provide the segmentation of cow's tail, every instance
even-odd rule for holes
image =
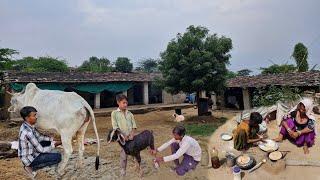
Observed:
[[[85,101],[84,105],[87,110],[90,114],[93,125],[94,131],[96,136],[97,142],[97,152],[95,164],[95,169],[98,170],[99,166],[99,155],[100,145],[100,141],[96,125],[94,113],[92,109],[89,104]]]

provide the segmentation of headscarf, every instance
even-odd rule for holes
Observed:
[[[315,120],[315,117],[313,115],[313,108],[314,106],[313,99],[309,98],[304,98],[297,104],[301,103],[305,106],[306,114],[307,115],[309,119],[311,119]],[[296,105],[296,106],[292,108],[289,112],[290,113],[296,110],[298,105]]]

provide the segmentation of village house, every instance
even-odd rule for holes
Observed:
[[[172,95],[154,86],[155,79],[161,75],[158,73],[147,73],[135,72],[129,73],[113,72],[103,73],[81,72],[54,72],[32,73],[12,71],[5,71],[0,76],[0,80],[1,86],[5,87],[5,90],[11,92],[18,92],[22,91],[26,84],[32,82],[36,84],[40,89],[59,90],[68,92],[73,91],[77,93],[85,99],[95,109],[112,107],[116,106],[115,96],[120,93],[127,95],[128,99],[129,105],[145,105],[158,103],[169,104],[184,103],[186,96],[183,94]],[[0,106],[5,108],[10,105],[10,95],[4,92]]]
[[[161,89],[154,86],[154,83],[157,77],[161,77],[159,73],[145,73],[137,72],[127,73],[115,72],[103,73],[81,72],[58,72],[32,73],[12,71],[5,71],[0,76],[0,82],[9,92],[20,92],[28,82],[36,83],[39,88],[44,89],[68,91],[74,91],[83,97],[95,109],[112,107],[116,106],[115,96],[120,93],[128,95],[129,105],[144,105],[160,103],[163,104],[174,104],[183,103],[186,99],[186,95],[182,93],[176,95],[172,95]],[[295,72],[291,73],[270,75],[244,76],[238,76],[227,81],[225,92],[221,95],[210,95],[213,102],[213,107],[244,110],[253,108],[252,101],[254,91],[258,88],[273,86],[284,87],[297,87],[303,91],[311,91],[316,93],[320,93],[320,72]],[[0,106],[2,110],[6,108],[10,105],[10,95],[4,93],[0,99]],[[202,97],[206,97],[205,92],[202,92]]]
[[[252,104],[253,92],[258,88],[268,87],[272,86],[285,87],[296,87],[303,91],[310,91],[316,93],[320,92],[320,71],[310,72],[299,72],[279,74],[269,75],[245,76],[239,76],[228,80],[226,85],[227,87],[223,97],[219,97],[221,105],[222,106],[230,108],[242,109],[252,109]]]

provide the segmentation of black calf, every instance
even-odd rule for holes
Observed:
[[[111,130],[108,135],[107,140],[109,142],[113,141],[118,141],[119,145],[123,148],[126,154],[129,155],[134,156],[139,164],[140,166],[141,160],[140,152],[148,147],[150,147],[153,151],[154,149],[154,137],[152,131],[146,130],[134,136],[133,140],[125,141],[124,142],[124,137],[121,133],[120,130],[116,129],[118,130]]]

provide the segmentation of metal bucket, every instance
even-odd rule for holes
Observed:
[[[236,157],[235,156],[231,154],[227,154],[226,157],[226,163],[228,167],[233,167],[235,165]]]

